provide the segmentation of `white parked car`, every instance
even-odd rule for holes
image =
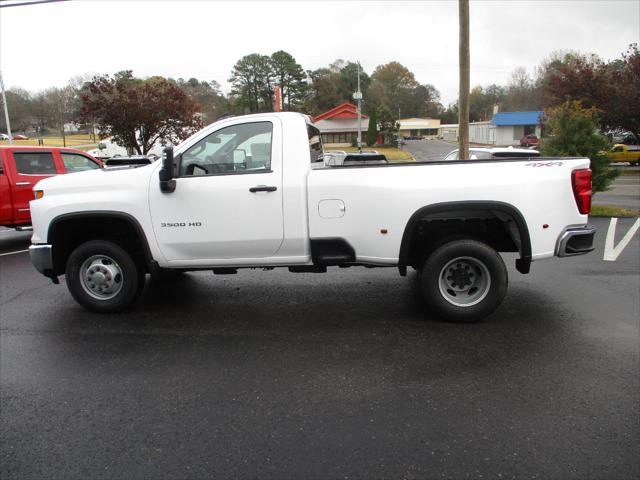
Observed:
[[[126,148],[116,143],[111,138],[107,138],[100,141],[97,148],[87,151],[91,155],[96,158],[103,160],[114,157],[127,157],[133,155],[137,155],[133,152],[128,152]],[[146,155],[147,156],[161,157],[164,146],[162,142],[157,141]]]
[[[0,140],[9,140],[9,136],[7,134],[1,133],[0,134]]]
[[[302,114],[283,112],[232,117],[214,123],[167,152],[162,161],[136,168],[101,170],[59,176],[41,181],[34,187],[37,200],[30,201],[34,232],[29,253],[37,270],[55,281],[65,273],[67,286],[76,300],[90,311],[113,312],[129,307],[143,288],[145,274],[170,270],[184,271],[210,269],[217,274],[228,274],[247,267],[284,267],[293,272],[325,272],[329,266],[395,267],[403,277],[409,267],[419,270],[420,288],[433,313],[453,321],[476,321],[498,308],[507,290],[507,272],[500,252],[517,252],[516,269],[528,274],[532,262],[548,258],[583,254],[593,250],[594,229],[587,225],[591,199],[591,173],[588,158],[500,158],[499,162],[467,160],[433,163],[324,165],[319,130]]]
[[[507,158],[520,157],[529,158],[540,157],[539,151],[532,149],[505,147],[469,147],[470,159],[474,160],[478,159],[478,160],[502,158]],[[444,161],[459,160],[459,150],[457,149],[451,152],[444,157]]]

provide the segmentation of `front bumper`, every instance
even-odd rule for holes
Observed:
[[[563,257],[580,255],[588,253],[594,250],[594,239],[596,231],[595,227],[590,225],[583,225],[581,226],[575,226],[567,227],[559,237],[557,242],[555,255],[559,257]]]
[[[32,263],[39,272],[48,277],[57,280],[57,278],[54,274],[53,263],[52,246],[47,244],[38,244],[29,246],[29,252]]]

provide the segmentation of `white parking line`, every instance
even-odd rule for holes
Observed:
[[[27,252],[30,250],[26,249],[25,250],[15,251],[13,252],[1,253],[0,256],[5,256],[10,255]]]
[[[605,261],[615,261],[629,243],[634,235],[640,227],[640,219],[637,219],[629,230],[621,240],[617,246],[614,246],[614,238],[618,218],[611,218],[606,238],[603,259]]]

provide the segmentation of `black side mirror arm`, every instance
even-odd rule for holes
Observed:
[[[176,187],[176,182],[174,178],[174,168],[175,170],[174,162],[173,147],[167,147],[163,149],[162,167],[159,173],[159,185],[162,193],[171,193],[175,191]]]

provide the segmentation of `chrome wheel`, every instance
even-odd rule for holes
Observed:
[[[476,258],[470,257],[457,257],[446,264],[442,269],[439,275],[439,289],[442,296],[447,302],[458,307],[469,307],[477,304],[483,300],[489,292],[491,285],[491,277],[487,266],[481,261]]]
[[[79,272],[80,282],[85,292],[95,299],[102,300],[108,300],[113,298],[121,291],[123,284],[123,275],[122,268],[111,257],[104,255],[93,255],[85,260],[82,264]]]

